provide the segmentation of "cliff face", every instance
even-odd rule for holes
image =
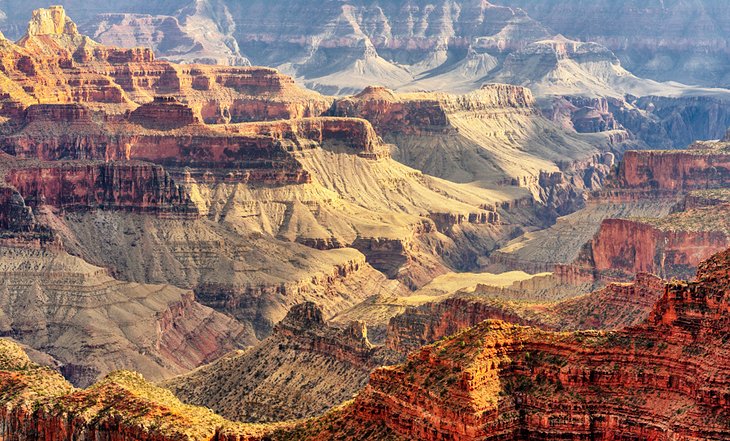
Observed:
[[[729,293],[727,287],[730,252],[724,251],[701,265],[696,283],[677,282],[668,284],[650,318],[642,325],[613,332],[552,333],[494,321],[487,321],[412,354],[406,364],[375,370],[366,389],[347,407],[320,420],[301,425],[300,439],[335,439],[343,433],[350,433],[354,439],[367,439],[365,431],[388,434],[394,439],[461,440],[494,439],[552,439],[568,437],[580,440],[632,437],[722,440],[728,436],[727,368],[720,367],[728,349],[723,337],[728,325],[726,314]]]
[[[690,277],[694,272],[698,264],[713,254],[730,246],[729,226],[727,218],[729,208],[726,204],[721,206],[692,209],[660,219],[608,219],[602,223],[598,233],[591,243],[592,267],[609,278],[616,277],[620,279],[641,272],[648,272],[667,277]]]
[[[618,177],[620,186],[627,189],[634,188],[665,190],[670,191],[715,188],[725,186],[730,182],[730,153],[720,149],[697,149],[681,151],[627,151],[620,164]]]
[[[63,210],[118,209],[142,212],[179,214],[183,216],[196,216],[198,212],[186,191],[174,182],[161,166],[146,163],[132,162],[78,163],[70,162],[25,163],[21,161],[6,176],[6,182],[18,191],[28,206],[35,207],[47,205]]]

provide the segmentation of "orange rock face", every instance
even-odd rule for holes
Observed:
[[[670,191],[714,188],[719,186],[726,185],[730,182],[730,153],[724,150],[713,150],[696,149],[684,151],[632,151],[626,152],[620,165],[618,178],[620,187],[628,189],[635,188]]]
[[[730,250],[716,255],[700,266],[696,282],[671,282],[666,285],[663,296],[647,320],[641,325],[614,332],[587,331],[570,333],[553,333],[495,321],[485,321],[473,328],[413,353],[406,364],[379,369],[372,374],[370,383],[351,405],[328,418],[304,425],[302,439],[336,439],[346,433],[353,434],[351,439],[367,439],[367,433],[387,434],[391,439],[454,440],[605,440],[628,439],[657,440],[723,440],[730,437],[729,353]]]
[[[699,208],[672,215],[664,219],[633,220],[629,219],[608,219],[602,223],[598,233],[592,241],[590,250],[593,268],[601,275],[608,279],[624,279],[640,272],[647,272],[666,277],[690,277],[701,262],[713,254],[730,246],[730,231],[728,221],[729,205],[722,205],[717,207]]]
[[[77,32],[75,24],[66,16],[62,8],[36,10],[29,26],[28,33],[15,44],[6,40],[0,41],[0,63],[5,78],[0,87],[0,109],[7,115],[34,103],[81,103],[113,113],[121,113],[151,101],[153,96],[164,95],[173,96],[190,105],[196,116],[207,122],[231,122],[284,119],[319,115],[329,107],[331,101],[316,93],[306,91],[295,85],[294,80],[269,68],[208,66],[180,66],[166,61],[156,60],[151,50],[146,48],[124,49],[104,46]]]

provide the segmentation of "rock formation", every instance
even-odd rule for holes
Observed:
[[[590,244],[590,257],[579,259],[579,266],[585,259],[603,277],[620,279],[641,272],[650,272],[667,278],[674,277],[688,277],[694,273],[698,264],[713,254],[730,246],[730,225],[728,221],[730,205],[698,208],[674,214],[658,219],[609,219],[603,222],[597,234]]]
[[[294,306],[281,323],[277,324],[272,335],[251,349],[233,353],[209,365],[162,383],[186,403],[208,407],[229,419],[248,422],[280,421],[290,419],[316,416],[350,398],[365,385],[371,369],[401,358],[381,347],[375,347],[368,341],[367,328],[363,322],[352,322],[342,329],[332,328],[324,322],[322,311],[312,302]]]
[[[405,364],[376,370],[364,391],[350,404],[317,420],[301,423],[298,439],[336,439],[346,433],[353,439],[367,439],[375,434],[378,439],[552,439],[568,437],[575,439],[613,439],[617,437],[636,437],[722,440],[728,437],[726,394],[727,373],[722,362],[727,353],[727,319],[729,251],[724,251],[702,264],[695,282],[670,282],[650,316],[643,324],[620,331],[606,332],[587,331],[570,333],[553,333],[490,320],[413,353]]]
[[[397,93],[382,87],[368,87],[358,94],[336,100],[330,111],[332,115],[363,118],[369,121],[385,141],[394,145],[393,158],[424,172],[457,182],[477,182],[482,186],[505,184],[519,185],[530,189],[537,199],[559,212],[567,212],[566,206],[580,205],[586,190],[600,187],[610,168],[610,161],[604,160],[606,155],[596,144],[556,127],[541,115],[530,91],[526,88],[500,84],[485,84],[478,90],[462,95],[439,93]],[[559,184],[565,184],[566,192],[555,191]],[[542,175],[552,175],[558,183],[544,179]]]
[[[124,282],[111,278],[103,268],[95,267],[78,258],[47,247],[30,248],[28,243],[16,244],[3,243],[0,249],[0,269],[3,281],[0,291],[0,335],[9,337],[51,355],[61,363],[60,371],[76,385],[86,386],[113,370],[126,368],[138,370],[152,379],[161,379],[182,373],[217,358],[251,339],[239,323],[194,301],[194,293],[166,285],[149,285]]]
[[[197,440],[318,439],[448,439],[463,440],[513,438],[518,439],[551,439],[569,437],[580,440],[634,437],[722,440],[728,438],[726,390],[727,317],[730,250],[719,253],[701,265],[695,282],[672,281],[665,285],[662,296],[644,323],[618,331],[549,332],[490,319],[413,353],[406,363],[373,371],[368,385],[354,400],[321,417],[290,424],[269,427],[230,423],[204,409],[183,405],[170,394],[145,382],[140,376],[127,372],[114,373],[87,390],[75,390],[57,374],[31,362],[16,344],[0,340],[0,404],[0,427],[5,440],[37,439],[38,432],[53,436],[70,432],[128,440],[144,437],[169,441],[184,436]],[[321,329],[320,314],[306,304],[295,311],[287,321]]]
[[[453,297],[437,302],[432,302],[410,308],[390,319],[385,344],[389,349],[404,355],[421,347],[476,325],[485,320],[500,320],[516,324],[536,327],[546,330],[618,329],[639,324],[646,320],[653,307],[663,292],[664,282],[656,276],[642,273],[631,283],[612,283],[598,291],[558,301],[541,301],[536,298],[536,290],[533,285],[520,291],[518,282],[513,287],[498,289],[480,284],[473,293],[456,293]],[[565,286],[557,285],[551,289],[566,290]],[[548,279],[554,276],[541,276]]]
[[[719,146],[715,149],[698,148],[681,151],[634,151],[626,153],[619,169],[619,185],[624,188],[656,189],[662,191],[696,190],[720,187],[730,182],[730,153]]]

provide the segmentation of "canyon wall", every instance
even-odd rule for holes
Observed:
[[[729,227],[727,220],[728,207],[724,205],[719,207],[702,208],[671,215],[662,219],[608,219],[603,222],[597,234],[590,244],[591,250],[592,266],[603,277],[620,279],[641,272],[648,272],[668,278],[673,277],[690,278],[699,264],[713,254],[730,246]]]
[[[368,439],[366,433],[384,437],[433,440],[522,439],[544,440],[562,438],[580,440],[625,438],[722,440],[728,436],[727,369],[720,367],[727,354],[727,342],[723,335],[727,325],[729,251],[724,251],[700,266],[696,282],[672,282],[666,285],[663,295],[650,316],[643,324],[620,331],[606,332],[587,331],[570,333],[553,333],[490,320],[413,353],[405,364],[379,369],[373,373],[369,384],[352,404],[319,420],[301,425],[300,439],[332,439],[349,432],[353,439]]]
[[[197,208],[191,201],[185,190],[177,185],[161,166],[147,163],[135,162],[100,162],[83,164],[74,162],[55,162],[35,164],[25,164],[21,162],[6,175],[6,182],[15,188],[24,199],[25,203],[32,207],[48,205],[61,209],[87,210],[96,208],[129,210],[141,212],[179,214],[183,216],[197,216]]]
[[[625,189],[638,188],[671,191],[713,188],[721,187],[730,182],[730,153],[720,150],[711,150],[698,148],[681,151],[632,151],[626,152],[620,164],[618,174],[618,185]]]

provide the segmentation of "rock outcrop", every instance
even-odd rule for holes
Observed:
[[[686,278],[695,272],[698,264],[713,254],[730,246],[730,225],[728,221],[730,206],[721,205],[714,207],[704,207],[673,214],[660,219],[609,219],[603,222],[596,236],[590,243],[589,255],[578,260],[578,265],[587,264],[598,272],[598,277],[621,280],[639,272],[649,272],[668,278],[673,277]]]
[[[15,44],[7,40],[2,41],[2,54],[3,78],[0,99],[7,114],[34,103],[81,103],[113,113],[123,113],[151,101],[154,96],[163,95],[174,97],[190,105],[196,116],[207,122],[236,122],[263,119],[268,120],[319,115],[329,107],[330,101],[320,95],[297,87],[292,79],[267,68],[208,66],[184,67],[156,58],[149,48],[120,48],[102,45],[83,35],[79,34],[62,7],[35,10],[26,35]]]
[[[110,162],[88,161],[82,162],[66,161],[44,162],[16,161],[6,176],[6,183],[16,189],[26,205],[36,208],[45,205],[64,210],[92,210],[97,208],[196,217],[199,209],[192,202],[188,193],[174,182],[161,166],[143,162]]]
[[[525,287],[524,293],[515,287],[497,289],[479,285],[474,292],[469,294],[458,293],[454,296],[445,300],[407,308],[405,312],[390,319],[385,344],[389,349],[405,355],[426,345],[432,343],[476,325],[485,320],[497,320],[554,331],[598,329],[618,329],[639,324],[645,321],[663,292],[664,286],[663,280],[653,275],[642,273],[631,283],[612,283],[598,291],[559,301],[539,301],[535,299],[536,286]],[[555,290],[567,289],[556,285]],[[536,276],[550,278],[554,276]]]
[[[142,439],[165,441],[184,439],[196,440],[255,441],[261,440],[274,428],[230,423],[208,409],[181,404],[170,392],[149,383],[136,373],[127,371],[114,372],[86,390],[75,389],[56,372],[33,363],[18,345],[0,338],[0,437],[6,441],[38,440],[42,438],[61,439],[77,436],[87,438],[113,439],[123,441],[132,441]]]
[[[673,191],[699,190],[730,185],[730,153],[724,149],[722,144],[718,146],[713,144],[701,144],[695,148],[679,151],[627,151],[620,164],[618,178],[620,187],[628,189],[635,188],[650,190]]]
[[[337,99],[328,113],[339,116],[364,118],[369,121],[385,141],[394,145],[393,155],[395,159],[429,174],[458,182],[478,182],[482,185],[517,185],[528,188],[537,199],[560,212],[564,210],[563,204],[571,205],[582,199],[586,188],[600,187],[610,167],[601,160],[592,160],[603,156],[600,148],[577,135],[560,129],[543,117],[538,109],[532,94],[527,88],[503,84],[486,84],[477,90],[461,95],[442,93],[397,93],[382,87],[369,87],[354,96]],[[570,189],[557,197],[552,184],[543,182],[542,174],[561,175]]]
[[[325,323],[322,311],[312,302],[294,306],[280,323],[276,325],[273,334],[249,350],[232,353],[209,365],[162,383],[184,402],[210,408],[226,418],[247,422],[281,421],[289,419],[316,416],[350,398],[365,385],[372,368],[400,360],[400,356],[369,342],[364,322],[352,322],[340,330]]]
[[[367,439],[375,433],[378,438],[401,439],[545,439],[568,438],[581,440],[635,437],[721,440],[728,437],[727,369],[722,361],[727,355],[728,269],[730,265],[730,251],[724,251],[702,264],[695,282],[670,282],[649,318],[641,325],[614,332],[587,331],[570,333],[553,333],[490,320],[412,354],[404,364],[375,371],[364,391],[349,405],[320,419],[300,424],[299,439],[336,439],[346,433],[352,439]]]

